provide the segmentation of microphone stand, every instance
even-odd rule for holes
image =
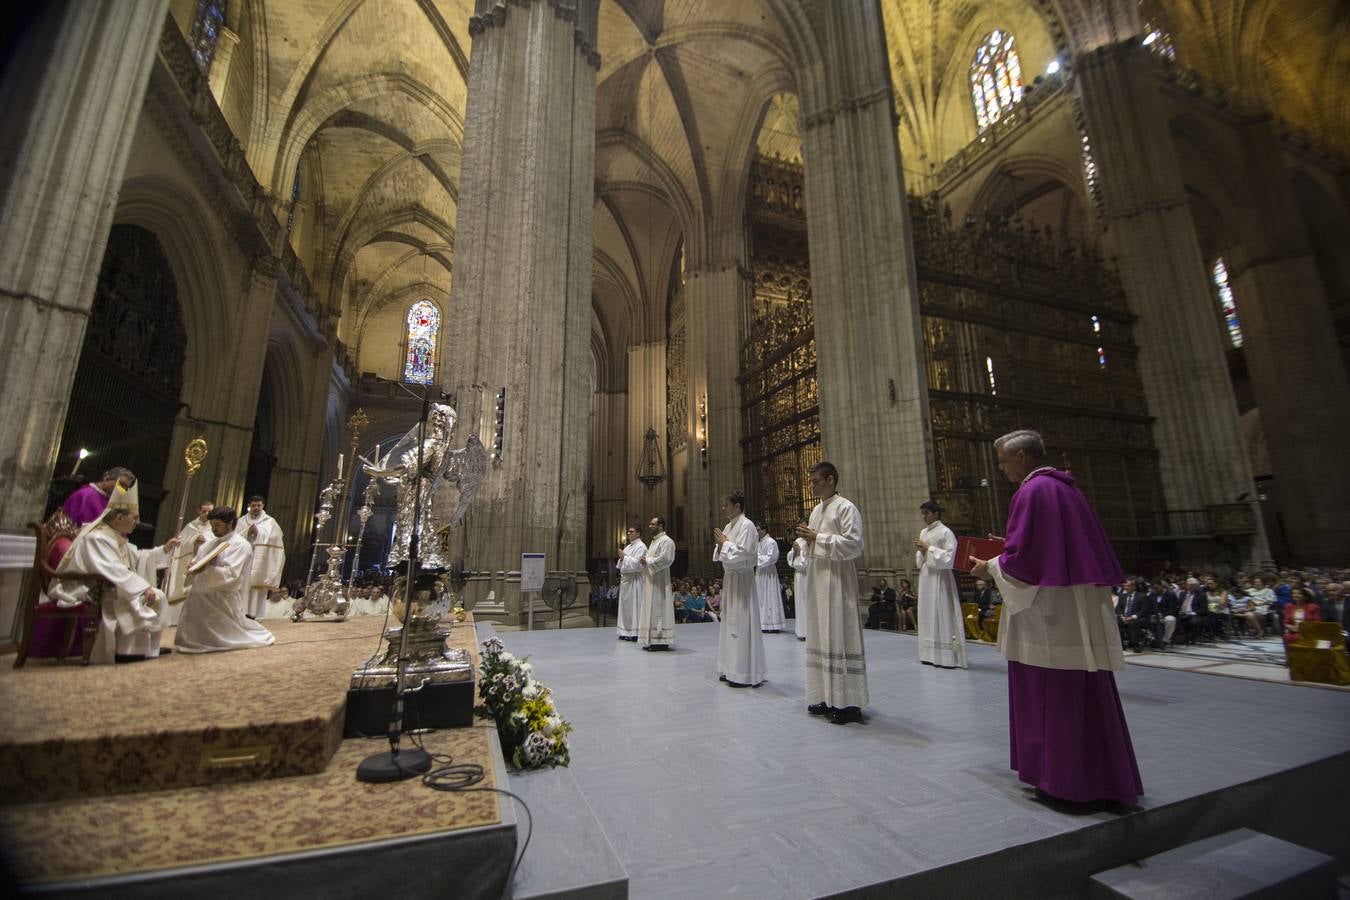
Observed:
[[[413,514],[405,581],[404,614],[400,637],[398,667],[394,685],[395,693],[388,732],[389,750],[369,756],[359,764],[356,775],[358,782],[383,783],[403,780],[420,775],[430,770],[432,763],[431,755],[420,747],[402,749],[400,745],[404,714],[404,683],[407,666],[408,633],[412,612],[412,598],[420,562],[421,501],[426,426],[429,413],[430,385],[424,385],[420,419],[418,428],[417,471],[414,483]]]

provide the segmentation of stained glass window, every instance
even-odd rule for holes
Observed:
[[[209,73],[220,30],[224,25],[225,0],[198,0],[196,13],[190,33],[189,40],[194,56],[203,73]]]
[[[419,384],[431,384],[435,376],[435,362],[439,333],[440,313],[436,306],[427,300],[415,302],[409,309],[406,321],[406,350],[404,376],[404,382]]]
[[[1176,50],[1171,34],[1152,21],[1145,23],[1146,34],[1141,43],[1158,56],[1170,62],[1176,62]]]
[[[987,356],[985,361],[987,378],[989,388],[991,395],[997,395],[997,390],[995,378],[994,365],[992,358]]]
[[[996,29],[988,35],[976,52],[970,69],[970,82],[978,129],[981,133],[1020,101],[1023,94],[1023,81],[1020,61],[1013,34]]]
[[[1243,347],[1243,338],[1237,313],[1235,301],[1226,266],[1222,258],[1217,258],[1211,270],[1211,278],[1215,288],[1220,309],[1229,339],[1233,347]]]

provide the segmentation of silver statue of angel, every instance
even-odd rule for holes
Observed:
[[[468,446],[458,451],[450,450],[450,438],[457,416],[453,408],[444,404],[431,404],[422,445],[421,468],[418,464],[418,425],[413,426],[382,459],[367,460],[362,456],[363,470],[373,478],[398,487],[397,504],[392,543],[388,564],[395,565],[407,562],[413,531],[419,535],[420,566],[431,569],[447,568],[449,564],[436,537],[442,526],[437,512],[436,493],[451,471],[466,467],[460,460],[473,455],[472,449],[477,442],[477,435],[470,435]],[[457,522],[463,515],[465,484],[461,484],[461,509],[457,509],[453,518]],[[420,492],[420,522],[414,524],[414,502]],[[470,499],[478,486],[471,476],[465,479]],[[458,484],[461,477],[457,474],[451,478]]]

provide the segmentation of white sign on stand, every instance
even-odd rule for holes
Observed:
[[[523,553],[521,558],[520,577],[520,588],[522,595],[528,596],[527,605],[527,629],[533,631],[534,602],[535,595],[543,590],[545,577],[545,553]]]

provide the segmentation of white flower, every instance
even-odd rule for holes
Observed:
[[[527,674],[532,673],[533,669],[532,665],[527,662],[522,662],[518,667],[520,671],[521,671]]]
[[[515,656],[508,651],[503,650],[499,655],[501,661],[509,663],[515,661]]]

